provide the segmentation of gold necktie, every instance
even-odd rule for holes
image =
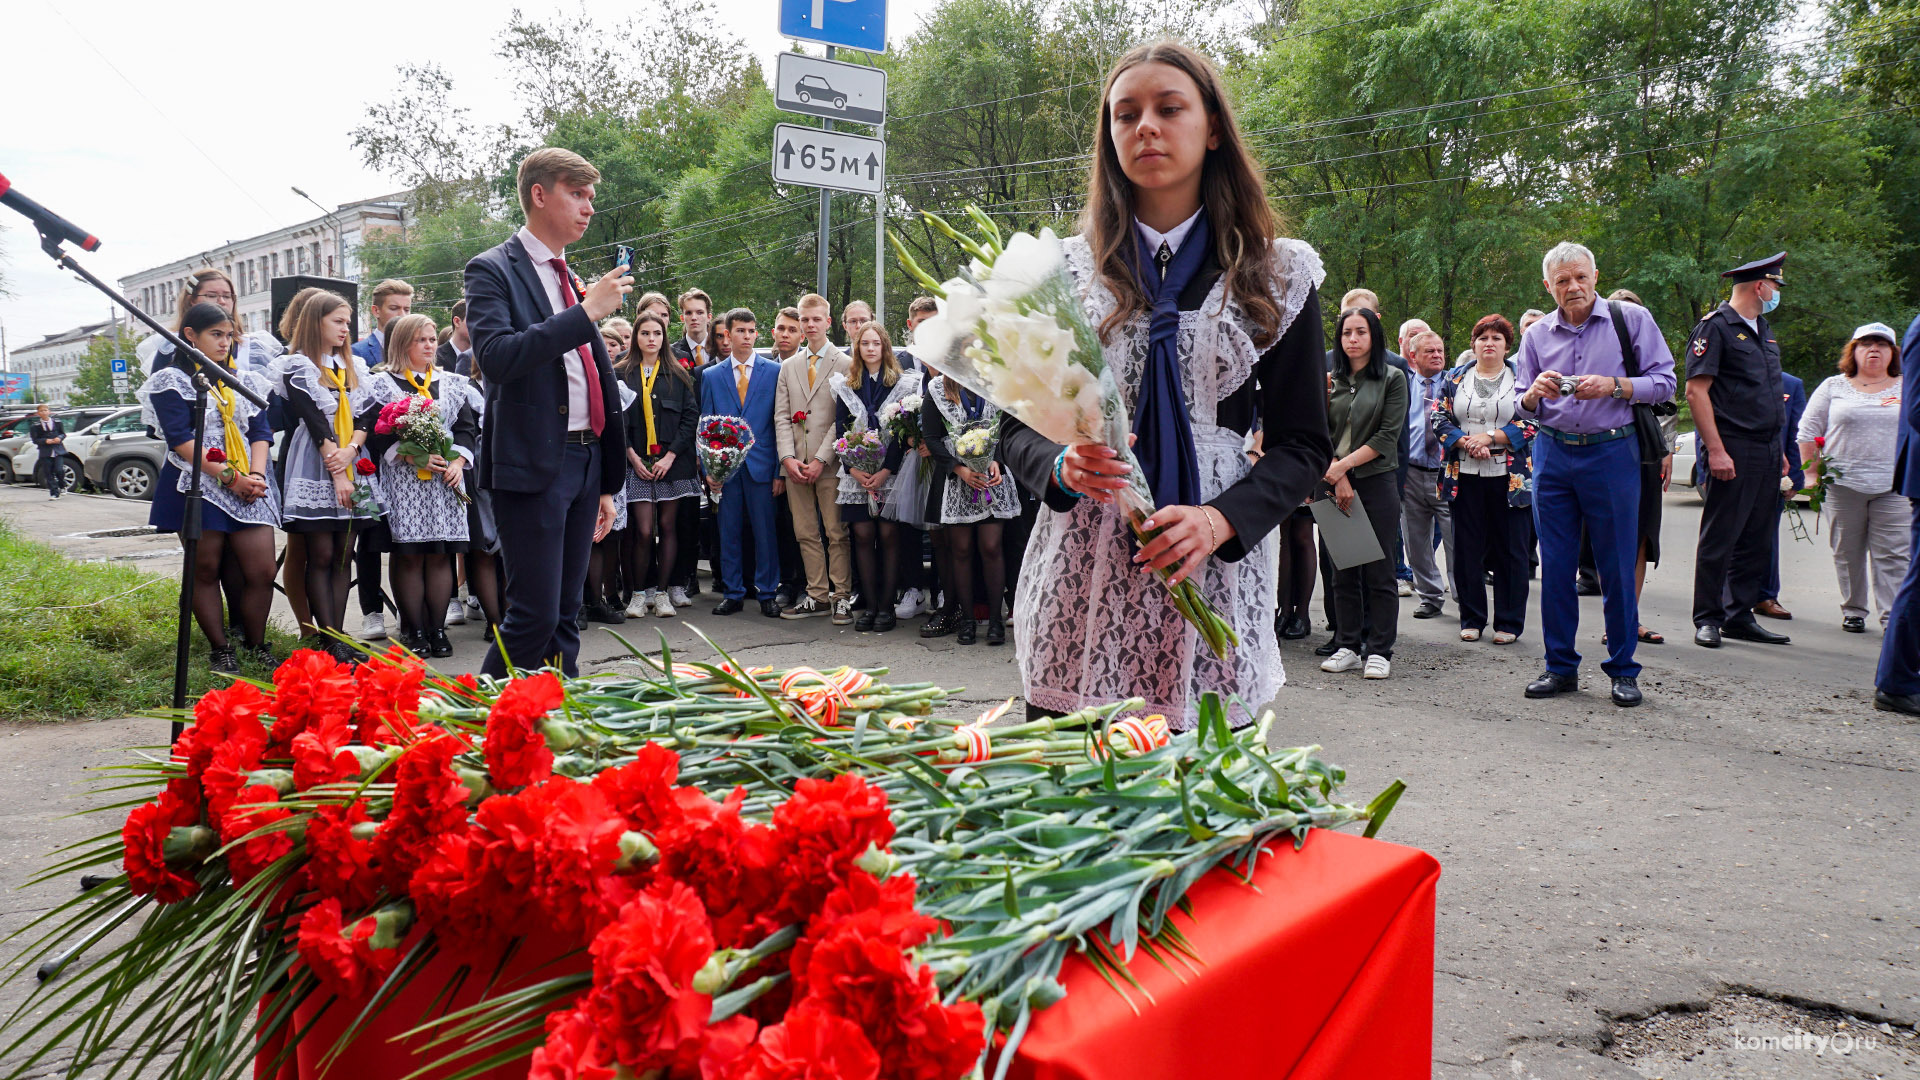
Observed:
[[[342,448],[348,447],[354,430],[354,419],[351,408],[347,369],[341,368],[321,368],[323,377],[334,387],[338,397],[337,405],[333,420],[336,446]]]
[[[817,355],[810,352],[808,364],[808,385],[810,390],[814,387],[817,359]]]
[[[750,378],[748,366],[736,363],[736,381],[738,396],[743,406],[745,406]]]

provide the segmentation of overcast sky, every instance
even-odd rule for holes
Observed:
[[[8,0],[1,22],[8,44],[0,78],[0,171],[25,193],[104,240],[97,254],[74,253],[96,274],[108,280],[319,215],[289,190],[296,184],[328,207],[392,191],[396,183],[362,167],[348,139],[367,102],[396,86],[394,68],[402,59],[437,62],[454,80],[456,97],[482,124],[516,118],[512,94],[492,49],[515,4],[512,0],[334,0],[325,4],[266,3],[205,6],[92,0]],[[0,299],[0,319],[9,351],[108,314],[108,302],[90,287],[53,267],[24,218],[0,207],[0,261],[13,295]],[[786,44],[776,31],[777,0],[714,0],[711,5],[767,65]],[[889,39],[898,43],[914,31],[935,0],[890,0]],[[585,9],[604,27],[659,0],[585,0]],[[562,0],[550,9],[575,11],[574,0]],[[546,6],[519,0],[528,12]]]

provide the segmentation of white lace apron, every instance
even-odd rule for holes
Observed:
[[[942,495],[941,524],[954,525],[977,523],[990,517],[1003,520],[1017,517],[1020,509],[1017,485],[1011,475],[1003,470],[1000,482],[987,490],[988,498],[977,498],[974,489],[956,475],[948,474]],[[937,377],[928,383],[928,395],[940,412],[947,427],[947,433],[943,440],[948,453],[958,458],[957,439],[969,422],[962,404],[948,399],[944,377]],[[1000,409],[986,402],[980,420],[991,421],[998,417]]]
[[[859,395],[850,385],[846,375],[842,373],[835,373],[830,378],[829,386],[836,398],[848,408],[853,424],[846,434],[851,435],[862,432],[867,428],[866,408]],[[871,513],[878,509],[869,494],[850,473],[843,464],[839,467],[835,502],[842,505],[865,504]],[[921,391],[922,372],[916,370],[905,371],[880,404],[876,414],[885,410],[887,406]],[[881,433],[886,445],[890,446],[892,441],[883,428]]]
[[[1272,699],[1285,680],[1272,619],[1276,589],[1272,533],[1235,563],[1211,558],[1191,579],[1242,639],[1225,660],[1215,658],[1173,607],[1163,584],[1130,562],[1136,547],[1119,509],[1086,499],[1064,514],[1041,507],[1026,553],[1014,613],[1016,645],[1027,701],[1060,712],[1137,696],[1178,730],[1193,727],[1200,694],[1212,690],[1230,702],[1232,723],[1243,724]],[[1259,357],[1250,322],[1232,300],[1222,309],[1223,277],[1198,310],[1180,312],[1178,355],[1194,438],[1203,501],[1215,498],[1250,471],[1241,434],[1217,425],[1217,405],[1251,379]],[[1271,289],[1282,310],[1281,335],[1325,276],[1318,255],[1303,241],[1276,240],[1276,278]],[[1103,352],[1130,410],[1145,362],[1148,320],[1141,314],[1115,333]],[[1065,241],[1068,267],[1095,326],[1116,306],[1110,292],[1096,281],[1086,242],[1076,236]]]
[[[269,470],[266,492],[251,503],[241,500],[210,477],[202,477],[201,498],[240,525],[280,525],[280,492]],[[186,400],[190,409],[196,394],[191,379],[182,369],[169,366],[150,376],[135,394],[141,405],[142,424],[166,440],[152,399],[159,394],[174,394]],[[220,448],[233,466],[243,473],[250,469],[250,447],[232,448],[225,446],[225,429],[214,395],[208,394],[202,442],[206,449]],[[168,445],[164,459],[178,471],[176,490],[184,495],[191,488],[192,468]],[[260,409],[240,394],[233,394],[235,423],[244,434]],[[252,370],[240,372],[239,379],[264,400],[271,391],[266,379]]]

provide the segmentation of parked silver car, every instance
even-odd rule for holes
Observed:
[[[103,422],[101,431],[81,459],[84,478],[97,489],[125,499],[151,500],[160,475],[166,449],[162,440],[149,435],[136,409],[129,426],[120,416]]]

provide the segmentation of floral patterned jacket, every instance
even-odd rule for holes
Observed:
[[[1445,460],[1437,485],[1439,497],[1449,502],[1455,500],[1458,490],[1463,452],[1458,445],[1466,435],[1454,413],[1454,400],[1461,384],[1474,369],[1473,363],[1466,363],[1448,372],[1444,378],[1443,389],[1433,403],[1429,418],[1432,431],[1440,443]],[[1537,427],[1533,421],[1516,418],[1501,428],[1509,443],[1507,447],[1495,447],[1495,453],[1504,456],[1508,482],[1508,502],[1510,507],[1522,508],[1531,506],[1533,487],[1531,448]],[[1509,359],[1506,364],[1510,372],[1517,370]]]

